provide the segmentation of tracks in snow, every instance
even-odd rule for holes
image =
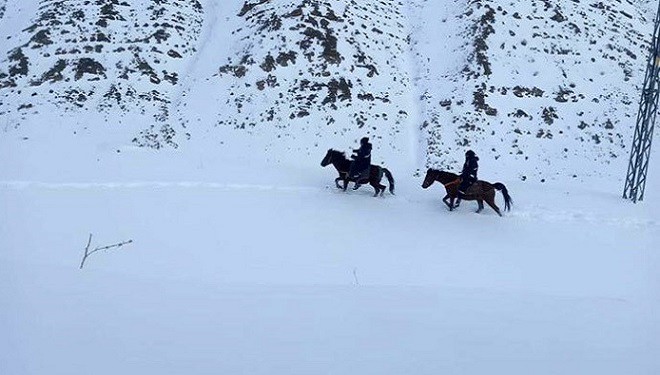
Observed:
[[[183,189],[187,190],[200,189],[207,189],[228,192],[266,192],[300,194],[310,194],[323,193],[329,190],[333,192],[342,193],[330,185],[316,186],[280,186],[274,185],[187,181],[147,181],[125,182],[85,182],[81,183],[71,182],[56,183],[27,181],[0,181],[0,194],[4,191],[45,190],[57,190],[61,191],[74,190],[120,190],[143,189]],[[655,230],[660,229],[660,222],[636,217],[624,216],[618,217],[608,216],[585,210],[568,210],[535,205],[514,207],[512,211],[506,213],[504,220],[555,223],[575,222],[577,224],[589,224],[609,227],[642,228]],[[402,204],[412,210],[428,208],[429,201],[440,204],[433,199],[408,198],[404,196],[387,196],[386,201],[391,200]],[[447,212],[446,215],[474,214],[473,212],[459,212],[452,213]],[[369,194],[364,194],[364,199],[372,199]],[[503,219],[492,216],[497,220]]]
[[[153,181],[131,182],[107,182],[99,183],[95,182],[87,183],[54,183],[23,181],[6,181],[0,183],[0,190],[25,190],[29,189],[44,190],[91,190],[146,189],[180,188],[189,189],[202,188],[229,191],[265,191],[288,192],[318,192],[323,190],[322,188],[314,187],[260,185],[258,184],[241,184],[206,182],[185,181],[173,182]]]

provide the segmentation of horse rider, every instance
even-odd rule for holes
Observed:
[[[465,160],[461,174],[461,182],[458,190],[459,194],[458,196],[459,200],[456,205],[460,203],[461,198],[466,195],[466,192],[473,183],[477,181],[478,163],[479,158],[476,155],[474,151],[468,150],[465,155],[466,160]]]
[[[361,175],[367,171],[368,171],[371,165],[371,157],[372,145],[369,141],[369,137],[363,137],[360,141],[360,149],[354,149],[353,152],[354,153],[351,157],[352,161],[349,172],[349,179],[356,182],[354,189],[359,188],[359,180]]]

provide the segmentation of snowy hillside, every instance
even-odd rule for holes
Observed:
[[[527,0],[504,3],[486,1],[451,2],[449,15],[441,19],[441,27],[428,16],[426,23],[415,28],[419,44],[413,46],[424,69],[417,79],[422,89],[424,120],[430,163],[440,167],[455,164],[465,148],[470,147],[487,154],[495,166],[517,169],[522,179],[533,177],[537,180],[555,175],[580,177],[611,174],[613,170],[620,170],[627,155],[648,54],[645,48],[655,10],[644,2],[619,1],[605,2]],[[449,41],[441,51],[433,51],[433,37],[439,32],[444,33],[448,30],[462,29],[463,41]],[[433,7],[427,4],[416,9],[418,16],[423,17]],[[447,49],[454,55],[449,70],[444,63]]]
[[[269,160],[309,163],[309,156],[317,157],[331,147],[349,147],[361,136],[370,135],[378,152],[374,161],[407,163],[416,158],[418,151],[413,149],[413,91],[410,85],[404,7],[395,1],[372,2],[317,1],[241,2],[235,9],[226,3],[223,8],[238,15],[211,20],[214,26],[194,70],[195,81],[186,92],[177,112],[193,135],[214,140],[222,148],[234,149],[238,143]],[[231,30],[231,38],[227,38],[224,30]]]
[[[229,64],[220,67],[221,79],[230,74],[233,78],[228,96],[229,108],[223,106],[219,125],[270,130],[285,127],[281,132],[295,138],[298,132],[312,133],[319,139],[330,131],[344,135],[348,130],[361,129],[362,133],[390,139],[405,128],[408,119],[406,97],[409,85],[405,56],[407,51],[404,22],[399,3],[388,0],[375,2],[339,1],[320,2],[305,0],[298,4],[282,1],[246,3],[238,15],[245,18],[245,26],[234,33],[241,46],[237,56],[231,58]]]
[[[622,175],[647,55],[646,48],[655,7],[647,1],[584,2],[532,0],[502,4],[490,0],[433,2],[428,0],[363,2],[339,0],[315,1],[152,1],[122,2],[107,0],[87,4],[71,1],[10,2],[0,26],[6,58],[0,65],[0,110],[8,136],[26,137],[21,128],[39,124],[56,114],[66,123],[72,115],[80,130],[98,132],[117,148],[129,144],[153,147],[184,145],[192,138],[211,138],[219,145],[246,144],[270,159],[278,159],[283,150],[316,154],[331,146],[345,146],[365,134],[372,136],[381,161],[405,160],[421,170],[427,166],[455,167],[467,147],[474,148],[493,171],[503,171],[522,180]]]
[[[197,1],[158,1],[124,2],[107,0],[85,3],[74,1],[40,1],[28,24],[24,18],[4,20],[3,25],[13,32],[8,41],[10,48],[0,73],[0,86],[2,90],[2,115],[13,119],[12,127],[18,127],[34,114],[53,111],[73,116],[86,111],[104,113],[104,118],[116,118],[117,113],[134,112],[143,114],[151,125],[143,130],[134,143],[155,147],[167,144],[173,145],[169,115],[171,98],[185,66],[181,61],[196,54],[196,41],[203,21],[201,4]],[[18,12],[25,6],[24,2],[13,2],[11,11]],[[16,34],[16,25],[22,30]]]

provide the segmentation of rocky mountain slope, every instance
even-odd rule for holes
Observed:
[[[369,2],[347,1],[317,1],[305,0],[298,2],[270,1],[246,2],[237,16],[244,18],[246,26],[232,32],[241,44],[239,54],[231,58],[229,63],[219,68],[220,78],[230,85],[228,105],[219,124],[242,128],[247,127],[287,127],[287,132],[295,133],[297,128],[310,126],[315,134],[321,136],[325,127],[341,134],[357,129],[380,138],[403,131],[408,117],[406,103],[402,100],[410,86],[404,58],[407,51],[404,21],[400,4],[393,0]]]
[[[653,16],[648,3],[628,1],[599,2],[595,1],[574,1],[552,2],[545,0],[515,1],[505,4],[495,1],[470,1],[454,18],[442,22],[460,22],[465,42],[453,46],[452,53],[465,55],[463,63],[450,72],[431,70],[421,77],[425,80],[425,95],[421,97],[425,110],[423,127],[427,133],[430,163],[440,165],[452,164],[461,149],[472,147],[488,155],[489,159],[517,161],[527,165],[526,172],[543,176],[555,174],[573,175],[579,172],[575,165],[580,164],[582,174],[605,169],[619,158],[626,159],[648,54],[646,48]]]
[[[101,0],[85,2],[61,0],[57,1],[40,1],[36,15],[20,32],[9,37],[10,46],[0,72],[0,86],[2,94],[2,115],[17,114],[21,117],[16,126],[31,115],[55,106],[55,111],[65,112],[100,111],[111,117],[117,112],[137,112],[152,118],[151,123],[134,142],[149,146],[170,143],[169,105],[174,88],[178,83],[183,65],[180,61],[196,53],[196,41],[203,22],[202,6],[197,0],[183,2],[166,0],[129,2],[114,0]],[[157,123],[162,126],[154,132]]]
[[[616,0],[611,2],[583,1],[514,0],[506,4],[490,0],[415,1],[299,0],[235,0],[231,2],[154,0],[127,2],[116,0],[77,1],[53,0],[22,4],[9,3],[0,24],[5,59],[0,64],[0,112],[5,118],[5,132],[17,132],[34,117],[53,113],[63,118],[92,115],[89,127],[106,127],[125,116],[131,119],[122,132],[127,143],[158,148],[177,145],[196,137],[213,137],[217,131],[222,142],[232,142],[233,137],[253,134],[296,150],[311,150],[344,139],[346,144],[364,134],[373,136],[380,153],[393,159],[412,154],[417,168],[456,166],[466,148],[475,148],[484,161],[514,169],[520,178],[588,175],[607,170],[627,156],[647,54],[647,45],[655,8],[647,1]]]

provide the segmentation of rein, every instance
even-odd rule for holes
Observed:
[[[444,185],[446,189],[447,188],[453,185],[461,183],[460,182],[460,178],[457,178],[457,179],[451,182],[444,184],[442,185]]]

